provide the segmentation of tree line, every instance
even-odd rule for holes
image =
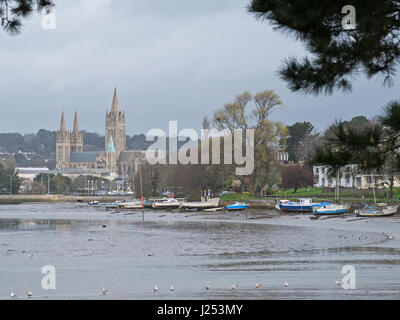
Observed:
[[[0,133],[0,152],[16,153],[20,151],[23,152],[33,152],[39,155],[47,156],[56,152],[56,131],[50,131],[45,129],[41,129],[36,133],[32,134],[10,133]],[[83,131],[84,135],[84,151],[99,151],[104,150],[105,142],[105,137],[97,133]],[[144,134],[126,136],[127,149],[134,150],[146,150],[151,144],[151,142],[147,142]]]

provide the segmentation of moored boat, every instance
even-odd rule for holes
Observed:
[[[219,198],[211,198],[206,201],[194,202],[182,202],[181,207],[188,209],[197,209],[201,210],[213,208],[217,208],[219,205]]]
[[[135,201],[119,203],[118,206],[121,209],[139,209],[143,208],[143,204],[142,201],[138,200],[139,201]]]
[[[355,214],[360,217],[383,217],[392,216],[396,214],[398,207],[396,206],[388,206],[384,205],[386,206],[367,206],[359,210],[355,210]]]
[[[279,211],[284,212],[310,213],[311,213],[316,209],[325,206],[330,205],[332,204],[328,202],[318,203],[313,203],[311,198],[300,198],[298,202],[291,201],[285,200],[280,200],[276,207]]]
[[[89,204],[91,206],[98,206],[99,205],[99,201],[97,201],[93,200],[95,201],[90,201]]]
[[[314,210],[314,214],[317,215],[338,215],[342,214],[347,213],[348,209],[347,206],[343,205],[333,204],[327,204],[329,205],[324,205],[319,207],[315,207]]]
[[[160,200],[154,202],[152,206],[155,209],[170,209],[179,208],[181,204],[181,202],[173,198],[164,198]]]
[[[242,202],[236,202],[230,205],[228,205],[224,208],[228,211],[238,211],[246,209],[250,207],[249,204]]]
[[[118,208],[118,204],[116,203],[109,203],[105,205],[105,208],[108,209],[116,209]]]

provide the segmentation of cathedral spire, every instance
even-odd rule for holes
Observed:
[[[118,114],[120,111],[119,103],[117,94],[117,90],[118,89],[114,88],[114,93],[112,105],[112,111],[110,111],[114,114]]]
[[[62,111],[62,115],[61,119],[60,130],[61,132],[65,132],[66,130],[65,119],[64,115],[64,111]]]
[[[77,133],[75,132],[79,132],[78,116],[76,111],[75,113],[74,121],[73,132]]]

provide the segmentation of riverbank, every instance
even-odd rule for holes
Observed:
[[[0,195],[0,204],[9,204],[32,203],[38,202],[47,203],[53,203],[84,202],[88,203],[89,202],[95,200],[102,202],[106,202],[121,201],[132,198],[129,196],[109,196],[111,195],[103,196],[76,196],[54,195]]]
[[[252,210],[231,214],[221,213],[146,211],[143,216],[141,211],[107,211],[102,207],[92,207],[82,203],[25,203],[17,206],[5,205],[0,207],[0,258],[3,262],[0,268],[0,299],[10,299],[10,292],[15,292],[19,299],[27,299],[26,294],[30,289],[33,293],[32,299],[226,299],[400,299],[400,282],[398,278],[400,243],[399,217],[361,219],[350,215],[338,217],[321,217],[317,219],[310,215],[281,215],[272,210]],[[357,290],[345,290],[334,283],[344,277],[341,271],[344,265],[353,265],[357,272]],[[57,290],[43,290],[41,286],[42,277],[41,270],[44,265],[51,265],[55,267],[57,278]],[[108,289],[107,296],[101,293],[102,288]],[[158,293],[153,290],[156,283],[159,288]],[[230,289],[232,285],[238,285],[235,290]],[[172,285],[176,288],[173,292],[169,289]],[[204,285],[211,285],[207,291]]]

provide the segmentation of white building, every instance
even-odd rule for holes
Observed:
[[[364,189],[372,188],[374,180],[376,188],[389,187],[389,181],[388,177],[380,175],[365,174],[360,172],[358,165],[346,165],[345,167],[341,168],[339,178],[338,185],[341,187]],[[315,181],[314,186],[319,187],[334,188],[336,184],[337,177],[333,176],[329,174],[329,166],[323,165],[317,165],[313,167],[313,172]],[[400,186],[400,180],[395,176],[394,185],[396,187]]]
[[[25,181],[33,182],[36,176],[42,173],[47,174],[45,173],[49,173],[49,169],[45,167],[39,168],[27,167],[23,168],[21,167],[15,169],[19,178],[23,179]]]

